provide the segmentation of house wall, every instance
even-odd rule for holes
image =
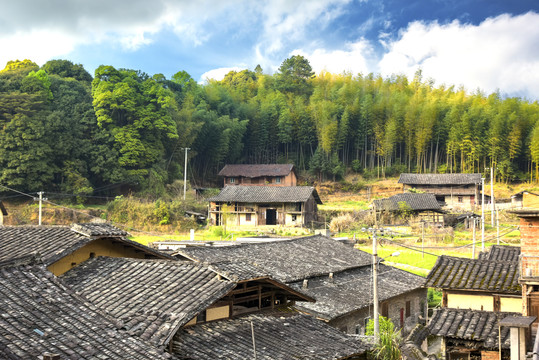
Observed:
[[[490,311],[513,312],[522,312],[522,300],[520,296],[503,296],[491,294],[474,294],[458,292],[447,292],[447,303],[444,307],[459,309],[466,309]],[[496,303],[499,298],[499,309]]]
[[[410,316],[404,319],[404,333],[409,332],[417,323],[417,319],[420,315],[426,318],[427,305],[427,289],[418,289],[389,299],[380,303],[379,309],[380,315],[385,316],[383,309],[387,308],[387,316],[392,320],[396,327],[400,328],[400,321],[401,309],[406,312],[406,302],[410,301]],[[365,324],[372,316],[373,311],[372,307],[366,307],[333,320],[328,323],[344,332],[352,334],[364,334],[365,330]]]
[[[475,196],[471,195],[445,195],[445,201],[446,205],[454,210],[472,210],[475,205]]]
[[[525,192],[523,194],[522,203],[522,207],[531,208],[539,208],[539,196]]]
[[[211,308],[206,309],[206,321],[210,321],[229,317],[229,311],[230,307],[227,305],[228,306],[224,306]]]
[[[97,239],[68,255],[62,258],[56,262],[48,266],[47,269],[57,276],[61,275],[77,265],[93,257],[101,256],[116,257],[137,258],[144,259],[146,254],[146,253],[139,250],[137,252],[134,248],[128,247],[121,243],[113,243],[111,239]]]

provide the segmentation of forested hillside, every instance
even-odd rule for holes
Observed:
[[[503,99],[497,94],[470,93],[451,86],[434,87],[432,81],[421,78],[420,71],[413,80],[398,75],[388,78],[372,75],[322,73],[316,77],[307,60],[299,55],[285,60],[275,75],[268,75],[260,68],[229,73],[222,81],[210,81],[204,85],[197,84],[185,71],[180,71],[168,79],[161,74],[149,75],[139,70],[116,69],[112,66],[100,66],[92,77],[83,67],[66,60],[52,60],[40,67],[28,60],[10,62],[0,73],[0,184],[22,191],[59,191],[84,195],[109,189],[111,193],[129,190],[159,196],[172,181],[183,178],[184,148],[190,147],[188,179],[198,186],[217,185],[216,174],[225,163],[273,163],[291,162],[321,179],[338,179],[348,170],[370,177],[382,177],[403,172],[484,172],[485,167],[495,166],[499,180],[505,181],[539,179],[539,103],[516,98]]]

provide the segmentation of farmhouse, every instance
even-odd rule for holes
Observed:
[[[231,165],[225,165],[218,175],[224,177],[224,186],[231,185],[262,186],[296,186],[297,182],[297,178],[293,164],[237,164]]]
[[[91,223],[86,224],[75,224],[70,227],[62,226],[10,226],[0,227],[0,262],[16,258],[38,255],[46,266],[49,271],[58,276],[64,273],[75,266],[91,258],[99,256],[172,259],[171,257],[126,238],[128,233],[109,224],[100,223],[100,224]]]
[[[181,249],[176,254],[201,263],[211,263],[213,268],[221,269],[225,268],[228,273],[242,272],[244,268],[253,268],[287,284],[294,289],[316,299],[316,304],[296,303],[296,308],[302,312],[310,314],[324,320],[330,325],[350,334],[364,333],[365,324],[372,315],[371,273],[372,256],[326,237],[317,235],[272,243],[247,244],[238,246],[216,247],[196,247]],[[391,318],[397,327],[410,326],[426,314],[426,289],[422,288],[425,279],[398,269],[381,265],[379,285],[382,314]],[[236,268],[229,268],[231,262]]]
[[[154,359],[167,359],[173,357],[140,338],[121,330],[121,324],[113,320],[94,305],[75,294],[42,266],[35,265],[21,259],[0,265],[0,358],[16,360],[35,359],[133,359],[137,360]]]
[[[354,359],[363,357],[368,346],[360,341],[348,338],[331,327],[299,314],[289,307],[297,301],[314,301],[308,296],[263,274],[255,267],[242,267],[242,271],[234,271],[237,276],[231,279],[226,272],[191,262],[112,258],[102,257],[90,260],[65,274],[62,279],[80,294],[102,308],[105,312],[123,323],[127,331],[149,341],[157,347],[167,349],[181,358],[198,359],[245,359],[253,355],[251,321],[257,338],[257,356],[264,358],[286,359],[290,355],[306,359],[347,358]],[[235,263],[228,263],[228,270],[236,269]]]
[[[225,186],[217,196],[208,199],[209,203],[209,216],[211,225],[253,226],[268,225],[303,226],[311,225],[311,222],[316,220],[317,210],[317,205],[322,203],[315,188],[304,186],[289,186],[281,187],[259,186]]]
[[[376,200],[373,203],[377,218],[383,223],[405,221],[408,217],[412,216],[427,224],[443,226],[444,222],[443,213],[438,202],[433,194],[413,193],[402,193],[384,199]]]
[[[521,315],[522,303],[522,289],[519,283],[519,258],[520,248],[507,246],[493,246],[489,251],[480,255],[478,259],[469,259],[446,256],[440,256],[427,278],[425,286],[442,289],[442,308],[435,312],[428,326],[431,334],[442,337],[442,348],[448,359],[457,359],[473,357],[488,359],[498,354],[500,344],[504,355],[508,357],[509,347],[509,328],[502,328],[501,340],[499,345],[498,322],[507,317]]]
[[[403,192],[411,188],[418,190],[425,193],[434,194],[437,200],[446,206],[455,210],[474,210],[476,206],[480,201],[477,200],[481,194],[482,190],[481,185],[481,173],[469,174],[422,174],[404,173],[400,175],[398,183],[403,184]]]

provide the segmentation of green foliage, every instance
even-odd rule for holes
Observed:
[[[374,345],[374,354],[376,359],[387,360],[397,360],[401,359],[401,355],[400,346],[402,342],[402,338],[399,330],[395,330],[395,326],[391,320],[382,316],[379,316],[379,342]],[[374,321],[370,319],[366,328],[366,335],[374,336]]]

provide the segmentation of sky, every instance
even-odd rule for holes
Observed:
[[[220,80],[230,70],[254,69],[259,63],[266,74],[273,74],[287,57],[298,54],[307,58],[316,73],[323,71],[357,74],[406,75],[410,80],[420,68],[424,80],[432,80],[435,85],[463,87],[470,93],[480,91],[486,95],[497,91],[503,96],[513,96],[532,101],[539,101],[539,0],[264,0],[16,0],[0,0],[0,69],[10,60],[30,59],[40,65],[51,59],[66,59],[83,66],[91,75],[101,65],[140,70],[151,75],[160,73],[169,78],[178,71],[185,71],[201,83],[210,78]]]

